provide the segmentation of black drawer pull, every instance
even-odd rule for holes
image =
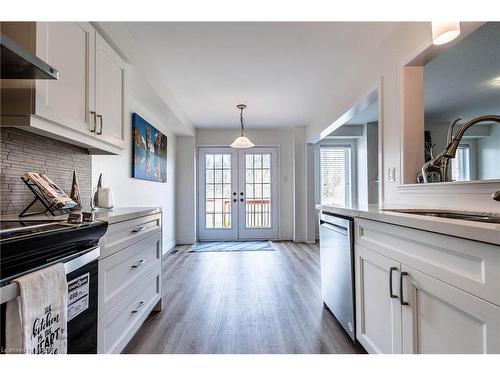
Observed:
[[[147,261],[144,260],[146,259],[142,259],[140,260],[131,266],[131,268],[135,268],[134,269],[138,268]]]
[[[140,311],[144,304],[144,301],[141,301],[135,309],[130,312],[133,313],[138,313]]]
[[[142,231],[146,229],[146,227],[145,226],[141,226],[135,229],[131,230],[132,233],[137,233]]]

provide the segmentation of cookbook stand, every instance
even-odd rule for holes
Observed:
[[[43,194],[39,186],[32,182],[26,177],[22,176],[21,179],[31,191],[35,195],[33,200],[19,215],[19,217],[24,217],[44,214],[48,212],[54,216],[64,215],[69,213],[71,209],[67,209],[61,208],[59,209],[55,208],[55,202],[50,202]],[[45,211],[31,212],[27,211],[38,201],[45,207]]]

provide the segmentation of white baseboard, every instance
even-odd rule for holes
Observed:
[[[166,255],[165,254],[176,246],[176,241],[173,241],[163,247],[162,254],[162,255]]]
[[[196,243],[197,241],[197,239],[195,238],[180,238],[176,240],[176,244],[179,245],[191,245]]]

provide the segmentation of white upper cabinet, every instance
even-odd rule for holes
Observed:
[[[89,132],[93,127],[93,119],[90,112],[94,110],[94,94],[95,88],[94,69],[95,29],[87,23],[79,22],[51,22],[51,23],[37,23],[37,55],[53,67],[57,67],[59,74],[59,80],[36,80],[36,115],[56,122],[82,132]]]
[[[97,33],[96,38],[96,99],[97,129],[96,134],[106,141],[119,145],[124,146],[125,138],[124,130],[125,112],[125,65],[123,61],[104,39]]]
[[[125,64],[118,54],[104,40],[89,23],[81,22],[8,22],[3,24],[1,31],[59,71],[59,80],[2,80],[2,117],[1,126],[12,126],[88,148],[91,152],[116,154],[125,149],[124,134],[126,103],[125,81],[126,77]]]

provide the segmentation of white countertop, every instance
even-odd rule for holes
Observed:
[[[487,223],[438,217],[404,213],[400,213],[386,210],[399,208],[404,209],[425,209],[420,207],[387,207],[381,208],[377,205],[370,205],[366,208],[344,208],[335,206],[321,205],[315,207],[322,212],[336,214],[351,217],[355,217],[384,222],[427,231],[459,237],[488,243],[500,245],[500,224]]]
[[[94,210],[95,218],[97,220],[101,220],[106,221],[110,224],[117,222],[129,220],[136,218],[153,214],[161,213],[163,209],[156,207],[117,207],[112,209],[98,209]],[[44,220],[65,221],[67,220],[68,215],[53,216],[49,214],[35,215],[21,218],[14,214],[10,215],[2,215],[1,220],[7,221],[11,220],[34,221]],[[86,209],[83,211],[91,211]]]

